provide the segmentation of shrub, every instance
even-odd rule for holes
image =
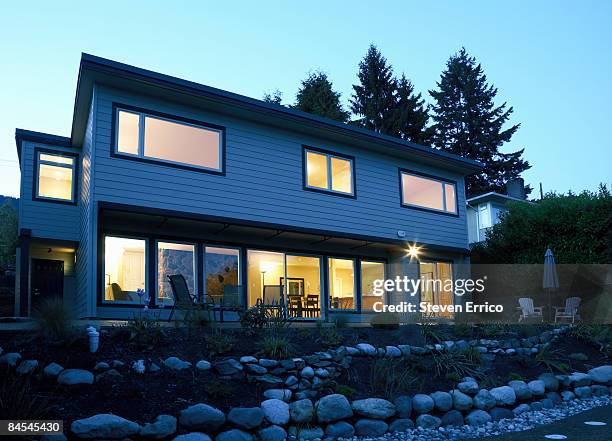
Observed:
[[[0,385],[0,419],[6,420],[25,419],[45,419],[49,417],[51,408],[47,400],[44,396],[38,395],[32,391],[31,384],[28,378],[17,376],[8,372],[8,370],[0,375],[2,378]]]
[[[34,315],[39,325],[41,331],[45,337],[55,340],[62,340],[66,339],[70,332],[71,328],[72,313],[60,298],[53,298],[49,299],[45,299],[35,311]]]
[[[267,358],[276,359],[285,359],[290,357],[293,353],[293,347],[289,340],[286,336],[280,336],[275,334],[271,334],[265,336],[259,344],[260,354]]]
[[[472,325],[464,323],[458,323],[454,325],[453,329],[454,333],[458,338],[469,339],[472,335]]]
[[[357,392],[355,389],[347,385],[338,384],[335,388],[335,392],[339,394],[344,395],[347,399],[351,400],[356,396]]]
[[[320,335],[319,340],[323,346],[328,347],[337,347],[342,343],[343,339],[342,335],[338,332],[336,328],[332,327],[325,328],[320,328]]]
[[[210,381],[204,384],[204,389],[207,394],[210,398],[217,399],[224,399],[229,398],[235,394],[237,389],[237,385],[229,381]]]
[[[510,372],[508,375],[508,377],[509,381],[513,381],[517,380],[520,381],[524,381],[524,377],[520,374],[514,372]]]
[[[215,329],[211,334],[205,337],[206,344],[207,348],[211,354],[223,354],[228,353],[232,351],[236,342],[235,338],[232,334],[223,332],[219,329]]]
[[[157,317],[151,317],[146,314],[134,314],[132,319],[128,322],[127,327],[130,336],[129,339],[138,343],[148,345],[155,345],[162,341],[166,334],[165,334]]]
[[[382,358],[374,361],[370,367],[370,388],[371,392],[387,399],[391,400],[401,393],[406,393],[418,389],[422,386],[423,380],[422,376],[418,375],[415,368],[409,364],[407,360],[402,360]]]
[[[448,339],[448,334],[443,330],[441,326],[436,323],[433,315],[427,315],[420,324],[420,328],[422,336],[424,340],[427,344],[435,344],[447,339]]]
[[[457,357],[464,358],[467,362],[476,366],[480,366],[483,362],[482,355],[476,348],[472,347],[466,347],[468,348],[461,349],[457,351]]]
[[[544,346],[536,355],[534,359],[535,363],[548,369],[552,374],[555,370],[563,374],[569,373],[567,372],[569,371],[565,368],[567,365],[561,362],[561,356],[562,352],[557,349],[551,349],[550,346]]]
[[[471,376],[473,377],[478,376],[478,368],[480,363],[472,360],[462,351],[452,351],[448,352],[439,353],[433,352],[432,354],[433,370],[436,377],[441,378],[445,378],[450,373],[455,373],[460,377]]]

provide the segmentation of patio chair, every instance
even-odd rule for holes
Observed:
[[[219,309],[220,315],[220,322],[224,322],[224,311],[233,312],[238,312],[242,310],[242,302],[241,300],[242,286],[238,285],[224,285],[223,290],[223,296],[215,303],[213,299],[213,306],[215,311]]]
[[[543,322],[543,307],[535,307],[534,303],[532,298],[519,298],[518,302],[521,310],[521,314],[519,318],[519,322],[531,318],[537,318]]]
[[[561,307],[554,307],[555,311],[555,322],[556,324],[558,319],[571,319],[572,323],[574,323],[576,319],[581,320],[580,316],[577,312],[581,301],[581,297],[570,297],[566,299],[565,306]]]
[[[210,319],[210,310],[212,305],[209,303],[198,303],[197,298],[189,292],[189,289],[186,280],[182,274],[176,274],[174,275],[168,275],[168,280],[171,287],[174,300],[171,311],[169,315],[168,321],[171,321],[175,310],[197,311],[206,310],[209,314]]]

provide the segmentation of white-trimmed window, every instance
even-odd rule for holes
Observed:
[[[355,192],[354,185],[354,162],[352,158],[336,155],[332,153],[304,148],[305,174],[305,187],[309,189],[320,190],[344,195],[353,196]]]
[[[424,176],[405,171],[401,171],[401,191],[402,205],[429,209],[452,214],[457,214],[456,189],[455,183],[434,178]]]
[[[355,259],[336,258],[330,257],[328,260],[329,286],[330,309],[335,310],[356,310],[355,263]]]
[[[69,155],[62,155],[61,152],[53,153],[46,151],[37,150],[35,154],[37,167],[36,174],[36,187],[35,198],[54,201],[73,203],[75,200],[75,185],[76,157]]]
[[[187,166],[208,171],[223,172],[223,155],[224,129],[218,126],[198,124],[150,114],[143,112],[116,108],[116,116],[115,153],[122,155],[137,157],[182,166]]]
[[[147,259],[147,239],[111,236],[104,236],[104,243],[103,281],[104,297],[104,302],[142,305],[149,303],[149,297],[147,293],[147,274],[148,270]]]

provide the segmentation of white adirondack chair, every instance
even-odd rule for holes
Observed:
[[[581,320],[580,316],[577,312],[581,301],[581,297],[570,297],[566,299],[565,306],[561,307],[554,307],[555,311],[555,324],[558,319],[571,319],[572,323],[574,323],[576,319]]]
[[[529,318],[537,318],[543,321],[543,307],[535,307],[534,303],[532,298],[519,298],[518,302],[520,306],[521,314],[519,318],[519,322],[520,322]]]

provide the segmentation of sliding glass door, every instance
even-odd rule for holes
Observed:
[[[453,284],[452,273],[452,264],[447,262],[423,261],[420,264],[421,292],[421,302],[425,302],[437,305],[453,305],[453,293],[452,288]],[[449,312],[440,312],[435,315],[442,317],[452,318],[453,314]]]
[[[321,257],[313,256],[255,250],[247,250],[248,303],[249,307],[261,304],[268,306],[280,305],[289,317],[305,319],[315,319],[321,317]]]

